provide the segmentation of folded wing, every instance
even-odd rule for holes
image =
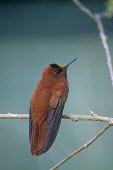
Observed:
[[[37,156],[41,154],[46,152],[50,148],[54,141],[57,135],[61,121],[63,109],[65,103],[61,100],[63,99],[59,99],[58,101],[57,99],[57,103],[56,107],[49,106],[48,111],[47,113],[43,114],[43,117],[39,119],[35,124],[33,121],[32,114],[32,110],[30,105],[29,118],[29,136],[31,147],[31,151],[32,155],[37,155]]]

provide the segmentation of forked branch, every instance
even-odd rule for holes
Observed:
[[[68,155],[61,161],[49,170],[54,170],[56,169],[72,157],[83,150],[84,149],[85,149],[90,145],[98,138],[111,126],[113,126],[113,118],[109,117],[106,117],[100,116],[96,113],[93,113],[91,110],[91,115],[75,115],[67,114],[63,114],[62,118],[69,119],[76,122],[79,121],[98,121],[107,122],[106,126],[101,130],[93,137],[87,142],[82,146]],[[0,119],[28,119],[29,117],[29,115],[27,114],[16,114],[9,113],[5,114],[0,114]]]
[[[113,88],[113,70],[112,61],[112,57],[110,51],[110,49],[107,42],[107,38],[105,32],[102,21],[102,18],[107,16],[112,13],[113,13],[113,8],[109,9],[111,10],[106,10],[99,13],[94,14],[91,10],[86,7],[78,0],[72,0],[79,8],[82,11],[86,14],[92,19],[95,21],[98,29],[101,40],[101,42],[105,51],[107,62],[108,67],[109,71],[109,73],[111,81],[112,86]]]

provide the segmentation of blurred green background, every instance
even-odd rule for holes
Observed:
[[[67,63],[76,57],[79,59],[68,69],[68,76],[70,91],[68,99],[63,113],[78,114],[89,114],[91,110],[98,113],[103,116],[109,116],[113,117],[113,91],[110,80],[109,73],[106,61],[106,57],[99,36],[98,30],[94,22],[77,8],[72,1],[41,1],[25,3],[25,0],[24,3],[1,3],[0,6],[0,112],[1,114],[9,112],[14,113],[28,113],[30,98],[33,91],[41,77],[41,72],[48,64],[53,63],[63,64]],[[99,122],[78,122],[76,123],[69,120],[62,120],[62,121],[58,135],[53,145],[48,152],[38,157],[34,157],[30,154],[28,131],[28,120],[6,120],[0,119],[0,170],[35,170],[47,170],[62,159],[69,153],[76,149],[85,143],[101,129],[106,124]],[[59,168],[59,170],[73,170],[77,169],[82,170],[100,170],[102,169],[113,170],[113,130],[112,127],[86,150],[83,151],[74,157]],[[113,20],[109,19],[103,19],[104,24],[111,52],[113,55]],[[93,12],[100,12],[105,8],[102,1],[92,1],[90,2],[84,1],[84,4],[88,6]]]

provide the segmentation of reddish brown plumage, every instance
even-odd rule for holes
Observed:
[[[63,109],[67,98],[68,92],[68,85],[66,69],[67,69],[67,65],[62,66],[55,64],[51,64],[45,68],[42,74],[42,78],[36,88],[32,95],[30,108],[29,129],[30,142],[31,150],[32,155],[39,155],[46,152],[51,146],[53,143],[56,137],[60,124],[62,116]]]

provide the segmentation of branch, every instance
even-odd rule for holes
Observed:
[[[91,115],[92,113],[91,117],[90,115],[77,115],[67,114],[63,114],[62,118],[69,119],[76,122],[79,121],[100,121],[110,123],[112,126],[113,122],[113,118],[111,117],[107,117],[99,116],[98,114],[94,113],[91,111]],[[29,118],[29,114],[18,114],[8,113],[6,114],[0,114],[0,119],[27,119]]]
[[[60,166],[65,162],[75,155],[80,152],[84,149],[85,149],[90,145],[98,138],[111,126],[113,126],[113,118],[109,117],[107,117],[99,116],[98,114],[94,113],[91,111],[91,115],[77,115],[67,114],[63,114],[62,118],[69,119],[76,122],[77,121],[98,121],[107,122],[107,125],[92,138],[86,143],[82,146],[68,155],[61,161],[49,170],[54,170]],[[8,113],[6,114],[0,114],[0,119],[27,119],[29,118],[29,114],[16,114]]]
[[[81,10],[88,15],[91,19],[95,20],[95,17],[93,13],[86,7],[78,0],[72,0],[80,9]]]
[[[109,71],[112,84],[113,87],[113,71],[111,59],[112,57],[111,56],[109,47],[107,42],[107,38],[105,34],[104,28],[102,23],[100,14],[95,14],[95,17],[98,29],[100,33],[100,36],[102,44],[106,54],[107,63]]]
[[[111,81],[112,85],[113,88],[113,71],[112,62],[111,58],[112,58],[111,56],[109,47],[107,41],[107,37],[106,37],[104,29],[101,18],[109,15],[112,13],[113,13],[113,8],[112,8],[108,10],[106,10],[97,14],[93,14],[93,12],[91,11],[86,7],[78,0],[72,0],[80,9],[82,11],[95,21],[97,25],[97,27],[99,31],[102,44],[105,51],[106,56],[107,60],[107,63],[109,71]]]
[[[110,124],[106,124],[106,126],[101,130],[93,137],[86,143],[82,146],[68,155],[61,161],[53,167],[49,170],[55,170],[56,169],[68,160],[72,157],[80,152],[85,149],[90,145],[98,138],[111,126]]]
[[[9,113],[5,114],[0,114],[0,119],[28,119],[29,117],[29,115],[27,114],[18,114]]]
[[[112,125],[113,123],[113,118],[109,117],[107,117],[99,116],[98,114],[94,113],[91,111],[91,115],[92,113],[91,117],[90,115],[77,115],[67,114],[63,114],[63,116],[62,117],[67,119],[71,119],[73,121],[100,121],[110,123],[110,121]]]

